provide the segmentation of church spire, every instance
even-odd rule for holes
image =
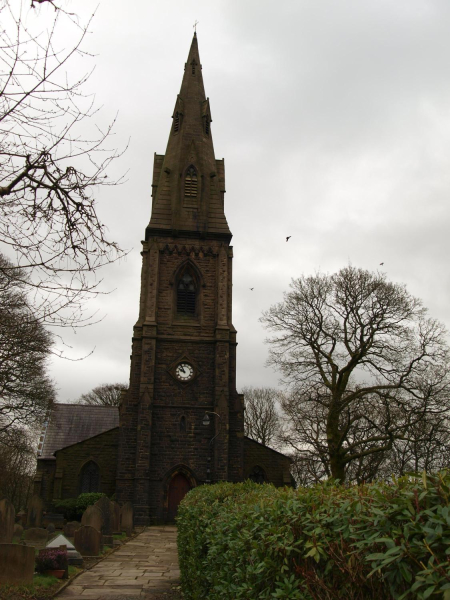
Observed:
[[[224,198],[225,188],[224,161],[215,159],[211,128],[211,113],[209,101],[205,94],[198,45],[197,35],[194,33],[180,89],[172,116],[173,120],[165,155],[155,155],[153,179],[153,193],[152,214],[145,238],[156,236],[216,237],[231,240],[231,235],[224,213]]]

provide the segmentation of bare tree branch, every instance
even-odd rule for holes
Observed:
[[[348,473],[351,477],[373,476],[385,457],[396,451],[399,443],[410,445],[415,441],[419,430],[428,432],[422,440],[433,445],[436,441],[434,424],[438,418],[447,423],[450,407],[449,350],[444,326],[428,316],[420,301],[409,294],[403,286],[388,282],[384,275],[347,267],[332,275],[319,275],[294,280],[282,303],[273,306],[263,314],[262,321],[276,335],[268,341],[271,345],[269,362],[280,370],[291,391],[282,398],[281,405],[290,422],[288,432],[283,435],[284,443],[291,446],[299,459],[305,461],[310,454],[315,457],[318,477],[328,473],[343,482]]]

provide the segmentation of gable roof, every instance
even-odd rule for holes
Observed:
[[[118,407],[95,406],[74,404],[55,404],[41,435],[38,452],[38,458],[45,459],[54,459],[54,453],[58,450],[82,441],[119,426],[119,412]]]

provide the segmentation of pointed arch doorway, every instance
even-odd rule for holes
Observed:
[[[170,479],[168,490],[168,500],[167,521],[173,521],[177,514],[179,505],[181,501],[187,493],[192,487],[186,476],[182,473],[178,472]]]

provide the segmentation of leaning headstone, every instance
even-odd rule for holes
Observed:
[[[2,499],[0,502],[0,543],[10,544],[13,538],[15,518],[15,511],[14,507],[10,501],[6,499]]]
[[[31,528],[24,531],[24,538],[28,545],[45,545],[48,540],[48,530],[41,528]]]
[[[14,526],[13,538],[20,539],[22,535],[23,531],[23,526],[18,523],[17,522]]]
[[[120,507],[118,503],[113,501],[111,501],[112,515],[112,521],[113,521],[112,525],[113,533],[119,533],[120,531]]]
[[[67,537],[74,537],[74,533],[77,529],[81,527],[81,523],[77,521],[73,521],[66,523],[64,526],[64,535]]]
[[[121,531],[125,531],[128,536],[130,536],[133,529],[133,507],[130,502],[126,502],[121,509]]]
[[[32,583],[35,564],[35,552],[33,548],[17,544],[0,544],[0,584],[27,584]]]
[[[46,546],[48,548],[59,548],[60,546],[64,546],[67,548],[68,560],[69,565],[79,565],[83,563],[83,560],[81,556],[74,546],[67,538],[60,534],[49,542]]]
[[[82,556],[99,556],[102,546],[102,535],[98,530],[91,526],[82,526],[74,532],[74,541],[75,547]]]
[[[87,526],[91,526],[101,532],[102,526],[102,513],[98,507],[94,505],[88,507],[84,512],[81,520],[81,524]]]
[[[27,527],[41,527],[42,523],[42,518],[44,506],[43,499],[36,495],[33,495],[28,502],[28,506]]]
[[[101,511],[102,519],[102,524],[101,531],[103,535],[111,536],[113,533],[113,504],[106,496],[102,496],[94,505]]]

